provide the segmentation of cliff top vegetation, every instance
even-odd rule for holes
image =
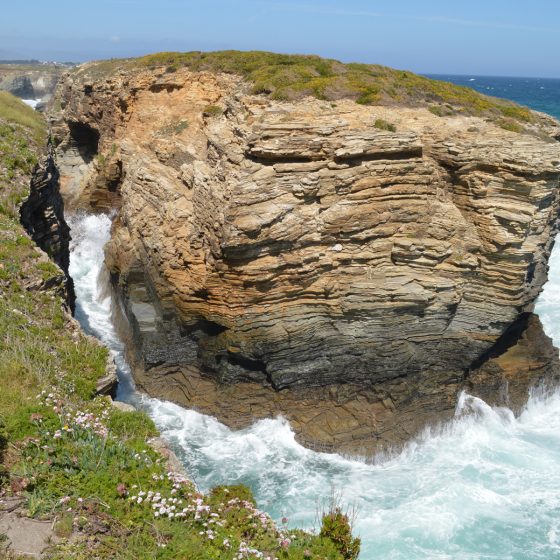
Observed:
[[[499,119],[512,119],[523,122],[531,122],[533,118],[530,110],[509,101],[483,95],[469,88],[427,78],[413,73],[375,64],[347,63],[312,55],[293,55],[256,51],[241,51],[230,50],[210,52],[165,52],[148,55],[140,58],[103,61],[88,64],[78,69],[95,79],[121,69],[161,68],[167,72],[174,72],[181,68],[187,68],[193,71],[221,72],[240,75],[251,82],[253,94],[264,94],[276,100],[294,100],[308,95],[330,101],[346,98],[352,99],[361,104],[370,105],[435,106],[440,114],[460,113]]]

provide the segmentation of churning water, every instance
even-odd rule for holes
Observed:
[[[479,399],[462,394],[454,421],[434,432],[427,432],[398,455],[371,464],[308,450],[297,443],[288,424],[281,419],[263,420],[244,430],[233,432],[214,418],[136,393],[122,347],[111,320],[111,301],[103,268],[103,246],[109,238],[110,220],[107,216],[82,215],[71,218],[72,240],[70,272],[75,282],[77,297],[77,317],[85,329],[102,340],[110,348],[117,362],[120,380],[119,397],[148,411],[202,490],[221,483],[245,483],[251,487],[260,506],[277,518],[288,516],[291,526],[314,527],[317,511],[333,491],[342,493],[343,502],[357,508],[355,530],[362,538],[362,559],[454,559],[560,559],[560,392],[550,396],[532,395],[524,412],[516,419],[509,410],[491,408]],[[538,309],[548,333],[560,344],[560,246],[552,255],[550,281],[539,300]]]

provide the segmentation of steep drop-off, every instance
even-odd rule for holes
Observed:
[[[318,447],[370,452],[383,445],[401,442],[427,423],[442,419],[452,412],[458,390],[465,384],[494,401],[507,397],[520,404],[529,385],[559,375],[556,354],[536,319],[527,316],[546,278],[547,261],[558,223],[560,146],[554,139],[559,127],[554,119],[512,108],[499,109],[506,115],[522,116],[519,123],[500,119],[422,90],[404,101],[377,99],[381,105],[368,106],[330,94],[331,100],[305,98],[281,101],[254,94],[251,83],[237,75],[189,68],[132,66],[105,70],[102,64],[85,65],[62,80],[56,96],[62,110],[52,113],[62,191],[67,206],[102,211],[118,210],[106,259],[132,326],[138,384],[148,392],[214,414],[235,427],[280,412],[289,418],[302,442]]]

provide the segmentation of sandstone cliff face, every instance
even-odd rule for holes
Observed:
[[[124,72],[92,81],[81,70],[65,78],[57,94],[63,110],[53,117],[63,193],[68,206],[118,211],[106,258],[132,324],[137,352],[137,380],[151,393],[214,413],[234,425],[243,425],[258,417],[283,413],[291,419],[302,441],[321,446],[366,449],[405,439],[420,426],[452,412],[458,390],[472,368],[484,363],[496,341],[531,308],[546,278],[547,261],[558,224],[560,145],[549,136],[559,128],[547,118],[533,136],[508,132],[478,117],[439,117],[423,109],[360,106],[350,100],[278,102],[247,94],[247,85],[235,76],[181,70]],[[379,118],[396,126],[396,133],[379,129]]]

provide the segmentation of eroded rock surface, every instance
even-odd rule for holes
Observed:
[[[52,149],[49,148],[48,153],[44,155],[34,169],[30,184],[29,195],[20,208],[21,223],[37,245],[60,267],[65,276],[52,279],[59,284],[65,300],[73,310],[75,297],[72,279],[69,275],[69,254],[70,230],[64,218],[64,203],[59,190],[59,173],[54,160]]]
[[[148,70],[119,73],[93,80],[79,71],[66,77],[57,93],[63,111],[53,116],[62,191],[68,206],[106,211],[118,209],[106,256],[133,328],[139,385],[153,394],[210,412],[237,427],[280,412],[290,419],[302,441],[319,447],[371,451],[381,446],[401,442],[426,424],[452,413],[459,388],[509,328],[529,312],[546,278],[547,261],[558,223],[560,146],[554,139],[555,121],[543,117],[531,135],[508,132],[478,117],[439,117],[422,108],[363,107],[350,100],[279,102],[248,94],[248,85],[236,76],[181,70],[171,73]],[[378,129],[380,119],[395,125],[396,132]],[[496,384],[492,368],[485,368],[486,385]]]

